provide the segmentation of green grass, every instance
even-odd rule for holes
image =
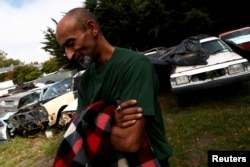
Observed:
[[[172,167],[207,167],[207,150],[250,150],[250,94],[247,87],[243,87],[241,88],[228,88],[224,90],[216,90],[205,92],[205,91],[200,94],[188,94],[189,105],[184,106],[180,106],[176,96],[168,92],[161,93],[159,96],[164,116],[166,131],[166,135],[173,149],[173,154],[170,158],[170,163]],[[35,137],[25,137],[17,136],[9,143],[0,145],[0,167],[51,167],[54,157],[63,134],[63,131],[56,131],[52,138],[46,138],[43,131],[33,136]]]
[[[207,150],[250,150],[250,105],[249,107],[250,96],[246,90],[242,92],[238,90],[233,90],[229,89],[227,93],[214,91],[210,95],[207,91],[205,94],[206,98],[199,97],[198,99],[191,97],[191,105],[184,107],[179,106],[175,96],[169,95],[161,95],[160,98],[164,114],[166,131],[166,135],[173,149],[173,154],[169,161],[172,167],[207,167]],[[214,93],[214,96],[211,95]]]

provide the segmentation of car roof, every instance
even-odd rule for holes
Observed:
[[[250,29],[250,28],[248,25],[247,27],[243,27],[243,28],[236,29],[229,31],[219,34],[219,37],[232,33],[237,31],[241,31],[246,29]]]
[[[200,43],[204,43],[204,42],[220,39],[214,36],[212,37],[207,37],[200,40]]]

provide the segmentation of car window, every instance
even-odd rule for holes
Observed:
[[[213,53],[214,53],[225,50],[228,51],[228,47],[223,43],[219,40],[213,40],[211,41],[206,42],[202,43],[201,44],[202,48],[208,52],[212,54]]]
[[[35,92],[33,93],[23,97],[19,100],[18,107],[19,108],[20,108],[27,105],[28,106],[33,104],[39,101],[39,93]]]
[[[68,91],[69,90],[70,90],[72,84],[72,80],[70,79],[68,79],[57,83],[50,87],[48,89],[45,93],[43,99],[43,100],[52,98],[56,96],[60,95]]]

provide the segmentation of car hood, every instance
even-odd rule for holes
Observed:
[[[234,52],[221,52],[223,53],[219,53],[212,55],[211,54],[207,60],[207,65],[201,65],[185,66],[176,66],[174,74],[175,73],[180,73],[180,72],[192,70],[202,68],[209,66],[210,66],[223,63],[232,61],[236,60],[243,59],[242,57]]]

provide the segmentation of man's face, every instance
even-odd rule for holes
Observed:
[[[90,34],[88,27],[86,30],[82,30],[72,19],[63,18],[58,24],[56,32],[56,36],[59,43],[65,50],[65,53],[67,57],[70,61],[77,61],[80,65],[86,64],[86,59],[89,61],[89,60],[90,59],[85,57],[87,56],[91,58],[95,56],[95,52],[96,44],[95,37]]]

